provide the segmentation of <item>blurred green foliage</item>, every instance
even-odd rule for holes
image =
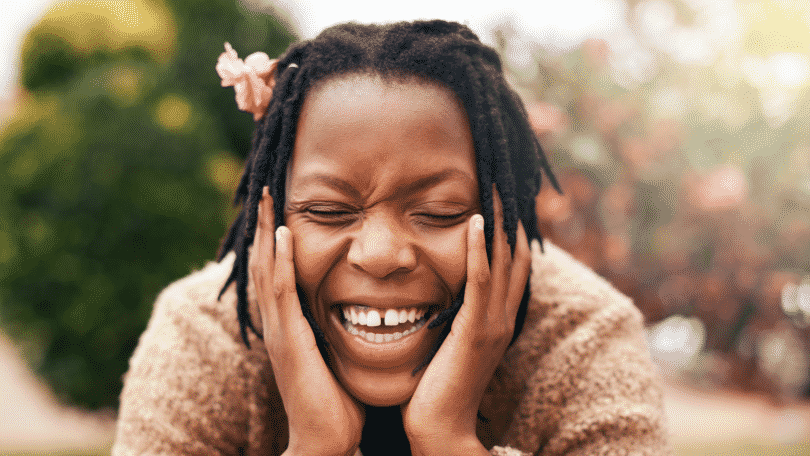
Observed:
[[[242,54],[261,50],[275,57],[294,40],[294,34],[269,12],[251,11],[233,0],[100,1],[70,1],[55,5],[29,33],[23,46],[21,77],[24,91],[14,114],[0,132],[0,282],[0,324],[20,344],[28,360],[63,400],[90,408],[115,407],[128,360],[147,321],[157,293],[168,284],[213,259],[221,237],[234,214],[229,204],[241,171],[241,161],[248,150],[253,124],[250,114],[237,112],[232,89],[222,89],[213,67],[227,40]]]

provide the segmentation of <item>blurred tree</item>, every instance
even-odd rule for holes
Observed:
[[[146,324],[155,297],[163,287],[214,257],[219,241],[234,213],[229,204],[241,171],[241,160],[248,151],[253,124],[250,114],[237,112],[232,89],[221,89],[214,66],[226,40],[243,54],[261,50],[275,57],[293,41],[295,34],[268,11],[253,11],[232,0],[142,0],[100,1],[80,0],[56,4],[27,35],[21,56],[23,92],[15,113],[0,133],[0,252],[0,324],[18,342],[35,369],[46,378],[61,399],[90,408],[115,407],[129,356]]]
[[[773,328],[787,317],[780,310],[780,291],[787,281],[774,279],[788,274],[798,278],[810,272],[810,91],[810,6],[804,1],[749,0],[714,2],[710,0],[626,0],[628,24],[605,39],[592,39],[569,51],[553,51],[531,41],[507,21],[494,31],[513,83],[525,98],[532,123],[550,153],[566,193],[561,196],[546,188],[538,198],[538,220],[549,237],[604,275],[633,298],[651,324],[672,314],[697,315],[708,327],[707,349],[735,357],[746,327]]]

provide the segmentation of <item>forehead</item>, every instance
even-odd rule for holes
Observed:
[[[374,75],[351,75],[325,81],[312,89],[304,102],[298,121],[294,151],[289,170],[288,178],[293,180],[307,173],[326,173],[363,184],[374,185],[377,178],[409,178],[452,169],[454,173],[467,175],[474,183],[477,179],[475,152],[466,112],[454,93],[438,83],[416,79],[390,80]]]

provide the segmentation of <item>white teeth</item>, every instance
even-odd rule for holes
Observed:
[[[424,308],[419,309],[414,307],[409,308],[391,309],[384,310],[371,308],[367,306],[355,305],[345,306],[342,311],[344,321],[352,325],[356,325],[372,327],[380,326],[383,324],[386,326],[395,326],[409,322],[415,323],[423,319],[428,310]]]
[[[416,323],[407,330],[401,332],[387,333],[389,334],[376,333],[369,331],[368,332],[363,329],[359,329],[348,319],[343,322],[344,328],[351,334],[359,337],[373,343],[380,343],[396,341],[408,336],[414,333],[423,327],[427,323],[427,319],[422,318],[416,320]],[[373,311],[369,311],[369,315],[373,312],[379,314],[378,312]],[[366,319],[370,318],[366,315]],[[351,311],[349,315],[351,318]],[[371,317],[373,320],[375,317]]]
[[[381,324],[381,318],[379,312],[375,310],[369,310],[367,314],[367,326],[373,327],[380,326]]]
[[[394,326],[405,323],[409,321],[413,323],[426,313],[426,309],[419,310],[415,308],[389,309],[385,310],[379,309],[373,309],[366,306],[354,305],[346,306],[342,311],[344,320],[354,325],[372,326],[371,327],[383,325]]]
[[[388,309],[385,313],[385,325],[388,326],[395,326],[400,323],[399,322],[399,318],[398,313],[396,310],[392,309]]]

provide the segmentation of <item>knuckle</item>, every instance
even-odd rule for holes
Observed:
[[[497,337],[493,339],[492,344],[496,349],[500,349],[505,347],[511,339],[512,333],[511,332],[507,333],[500,333]]]
[[[515,252],[514,256],[517,258],[526,259],[531,258],[531,252],[529,247],[527,243],[518,241],[516,244]]]
[[[491,278],[491,274],[488,268],[481,268],[473,274],[473,278],[475,282],[479,287],[483,287],[487,286],[490,282]]]
[[[501,232],[504,230],[503,223],[504,213],[502,205],[499,201],[498,203],[494,205],[494,214],[499,222],[497,228],[496,232]]]
[[[285,281],[280,281],[274,284],[274,297],[279,301],[290,295],[291,293],[295,292],[295,287],[291,285]]]
[[[273,295],[275,299],[277,302],[281,301],[285,297],[286,293],[282,286],[276,285],[273,289]]]
[[[531,255],[526,251],[520,250],[516,251],[516,255],[514,259],[514,263],[518,266],[522,268],[529,268],[531,264]]]
[[[262,280],[265,275],[265,269],[259,264],[254,263],[249,265],[249,273],[253,278],[253,280],[258,282]]]
[[[508,341],[511,334],[508,335],[499,329],[497,330],[491,330],[481,333],[475,335],[470,338],[470,346],[474,348],[474,350],[482,353],[501,349]]]
[[[497,342],[501,340],[505,337],[511,336],[512,330],[513,322],[510,322],[506,315],[501,312],[498,318],[492,318],[489,326],[490,330],[488,334],[489,334],[493,341]]]
[[[266,221],[261,206],[261,202],[257,208],[257,231],[262,230],[266,228]]]
[[[488,339],[488,343],[491,347],[496,348],[504,347],[503,346],[508,343],[511,338],[512,332],[508,324],[500,324],[495,328],[490,331]]]
[[[484,338],[477,337],[479,338],[473,338],[470,345],[476,352],[485,352],[488,348],[489,344],[487,340]]]
[[[473,328],[472,321],[468,318],[466,313],[459,313],[455,319],[453,323],[453,331],[455,331],[458,327],[458,331],[462,334],[469,334]]]

